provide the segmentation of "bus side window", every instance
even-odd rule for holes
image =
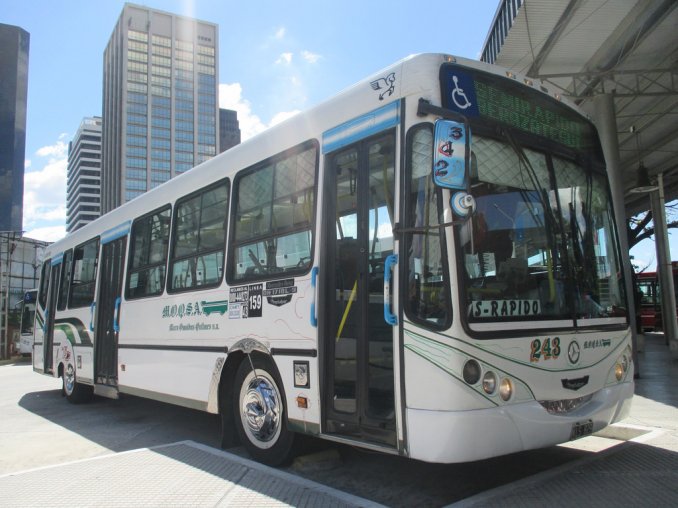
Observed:
[[[194,288],[207,288],[219,285],[223,277],[224,256],[229,197],[229,180],[224,180],[218,184],[200,191],[177,201],[174,217],[168,291],[179,291]]]
[[[42,268],[41,273],[38,302],[43,309],[46,308],[47,302],[47,295],[49,287],[49,278],[51,262],[51,258],[44,261]]]
[[[450,290],[445,281],[449,279],[446,263],[448,258],[441,228],[435,227],[444,222],[442,194],[442,189],[434,184],[431,172],[433,165],[433,132],[431,124],[423,124],[413,127],[408,134],[407,163],[409,178],[407,185],[408,198],[406,202],[406,227],[413,230],[403,236],[407,258],[407,282],[404,305],[407,316],[413,321],[429,327],[444,328],[450,325],[452,315],[451,300],[445,296]]]
[[[72,262],[73,252],[70,248],[64,255],[62,264],[57,306],[57,310],[65,310],[67,305],[68,293],[70,284],[72,269]]]
[[[131,236],[131,247],[129,261],[126,290],[126,298],[130,299],[158,295],[162,293],[164,289],[170,226],[171,209],[169,205],[135,221],[132,227]]]
[[[284,272],[304,272],[310,268],[315,199],[315,183],[318,161],[317,144],[305,143],[299,147],[268,160],[254,168],[244,172],[234,182],[235,217],[232,249],[230,259],[230,279],[235,281],[250,280]]]
[[[75,248],[73,256],[72,281],[70,288],[69,307],[73,308],[89,306],[94,301],[94,297],[99,246],[99,238],[95,238]]]

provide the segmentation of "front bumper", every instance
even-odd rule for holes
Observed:
[[[429,462],[452,463],[473,461],[516,452],[550,446],[569,441],[574,424],[592,420],[594,433],[613,423],[628,417],[635,384],[631,380],[596,392],[590,401],[576,410],[565,415],[551,415],[536,401],[479,410],[459,411],[434,411],[408,408],[406,412],[408,437],[408,455],[412,458]]]

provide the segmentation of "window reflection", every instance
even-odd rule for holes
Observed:
[[[504,142],[475,136],[473,141],[472,174],[472,193],[478,206],[473,216],[459,231],[466,277],[466,300],[468,307],[468,318],[472,323],[504,320],[575,319],[583,320],[625,315],[625,299],[612,217],[612,208],[604,177],[592,174],[573,162],[532,150],[519,148],[511,138]]]

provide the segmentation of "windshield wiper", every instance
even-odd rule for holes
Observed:
[[[518,157],[522,175],[522,168],[526,169],[533,189],[534,189],[542,206],[545,220],[545,224],[542,224],[538,214],[534,214],[528,204],[528,209],[536,224],[540,225],[544,229],[548,242],[548,247],[546,250],[549,287],[549,301],[554,302],[556,297],[554,268],[559,265],[559,259],[557,245],[557,236],[556,234],[558,222],[547,198],[547,190],[541,186],[536,172],[524,150],[515,139],[509,129],[501,129],[501,132]],[[527,204],[532,201],[527,194],[526,190],[521,188],[520,192]],[[560,207],[560,201],[556,193],[555,199],[558,206]]]

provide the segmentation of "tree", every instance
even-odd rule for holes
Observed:
[[[627,223],[627,232],[629,248],[633,247],[643,240],[653,237],[655,230],[651,211],[646,211],[635,216],[629,219]],[[678,228],[678,201],[674,201],[666,205],[667,229]]]

